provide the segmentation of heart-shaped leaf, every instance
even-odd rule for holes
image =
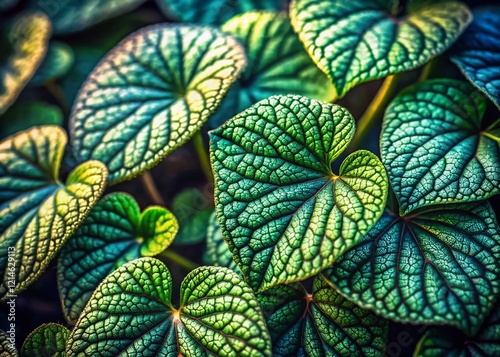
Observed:
[[[184,22],[210,24],[221,24],[236,15],[255,10],[284,10],[287,6],[288,0],[195,0],[178,0],[174,1],[168,0],[155,0],[160,8],[167,16],[171,15]]]
[[[494,7],[474,12],[474,19],[471,25],[460,38],[457,42],[451,59],[459,68],[468,80],[484,93],[500,108],[500,7]]]
[[[212,28],[192,26],[156,25],[138,31],[125,39],[101,61],[88,78],[77,98],[71,118],[72,145],[83,160],[94,159],[104,162],[110,171],[110,184],[129,179],[147,170],[188,140],[218,107],[229,87],[236,79],[246,62],[244,51],[235,39]]]
[[[14,327],[14,331],[12,334],[4,332],[5,331],[0,330],[0,356],[5,357],[18,357],[18,352],[15,346],[15,334],[16,336],[15,328],[15,324]]]
[[[49,323],[41,326],[34,330],[25,340],[21,349],[21,357],[66,357],[65,351],[67,340],[71,332],[65,327],[61,325],[53,323]]]
[[[211,156],[215,179],[216,209],[223,235],[227,240],[235,261],[254,290],[261,291],[278,284],[302,280],[316,274],[328,266],[349,247],[355,244],[376,222],[383,212],[387,194],[387,176],[381,163],[375,155],[366,151],[357,151],[346,158],[341,166],[339,175],[332,174],[331,165],[347,146],[354,133],[355,127],[354,119],[344,108],[298,96],[287,95],[271,97],[258,103],[230,120],[220,128],[211,132]]]
[[[357,306],[343,297],[330,286],[322,276],[317,276],[313,283],[313,292],[310,296],[301,284],[284,285],[275,287],[257,296],[265,316],[272,342],[274,357],[305,356],[313,357],[334,356],[383,356],[387,342],[388,328],[388,323],[374,314]]]
[[[56,126],[41,126],[19,133],[0,142],[0,272],[1,276],[0,299],[3,300],[23,290],[35,280],[43,271],[62,246],[83,221],[104,190],[107,178],[107,170],[101,162],[91,161],[81,164],[69,174],[65,185],[60,182],[58,177],[60,164],[67,138],[63,130]]]
[[[85,222],[62,249],[58,259],[58,283],[60,295],[63,303],[63,311],[68,321],[74,324],[83,310],[93,292],[104,278],[120,266],[139,257],[157,255],[166,249],[172,242],[178,230],[177,222],[172,213],[162,207],[149,207],[141,214],[138,204],[131,196],[123,193],[115,193],[106,196],[97,203],[88,216]]]
[[[241,78],[230,91],[216,114],[209,120],[212,127],[217,127],[230,118],[256,103],[273,95],[286,94],[297,94],[331,103],[334,98],[334,89],[329,78],[324,75],[311,60],[291,26],[286,13],[266,12],[250,12],[233,18],[221,27],[223,31],[232,35],[240,41],[247,51],[248,65]]]
[[[170,273],[163,263],[153,258],[142,258],[124,265],[110,275],[101,283],[88,304],[69,338],[67,350],[68,355],[89,356],[114,356],[118,355],[149,356],[253,356],[271,356],[270,341],[263,316],[257,301],[252,291],[237,274],[226,268],[214,267],[203,267],[195,269],[184,280],[181,285],[181,308],[174,309],[171,302],[172,284]]]
[[[385,317],[402,322],[453,325],[469,333],[477,331],[500,291],[500,230],[491,206],[487,202],[474,204],[450,205],[402,217],[387,211],[373,229],[361,241],[342,256],[324,273],[340,291],[361,306],[375,311]]]
[[[396,97],[387,109],[382,129],[381,142],[381,154],[383,162],[388,171],[389,179],[399,201],[401,213],[407,213],[417,208],[444,203],[470,202],[485,199],[500,192],[500,158],[499,141],[500,135],[494,127],[483,130],[481,124],[486,105],[485,99],[467,83],[449,79],[435,79],[412,86]]]
[[[474,337],[469,337],[459,332],[444,328],[433,328],[426,333],[419,342],[415,353],[415,357],[439,357],[443,356],[466,357],[480,356],[495,357],[500,356],[500,305],[497,303],[496,307],[490,313],[478,332]]]
[[[206,244],[207,246],[204,258],[205,264],[226,267],[240,274],[241,272],[234,261],[231,253],[229,250],[228,244],[224,241],[220,227],[218,223],[215,211],[210,218],[207,230],[207,235]]]
[[[37,70],[35,74],[30,81],[30,85],[39,85],[48,80],[57,79],[64,76],[69,70],[73,64],[74,57],[72,49],[66,43],[55,41],[49,44],[47,52],[44,59]]]
[[[292,24],[310,55],[317,64],[332,80],[339,97],[344,96],[351,88],[360,83],[385,77],[390,74],[398,73],[418,67],[446,50],[460,35],[473,18],[466,5],[451,1],[425,4],[403,16],[396,14],[400,1],[374,0],[355,0],[344,2],[333,0],[293,0],[291,7]]]
[[[85,0],[73,1],[69,0],[61,1],[47,1],[31,0],[31,7],[44,12],[49,16],[53,25],[55,34],[66,34],[82,30],[108,18],[113,17],[134,9],[146,0]]]
[[[50,22],[46,16],[40,13],[20,15],[15,21],[8,35],[9,40],[12,48],[12,53],[6,63],[0,65],[0,114],[2,114],[17,98],[21,91],[26,85],[35,73],[46,53],[51,32],[51,26]]]
[[[206,236],[208,222],[213,211],[213,204],[199,189],[189,189],[178,194],[174,199],[172,206],[172,210],[179,223],[179,231],[175,239],[174,244],[194,244],[202,242]]]

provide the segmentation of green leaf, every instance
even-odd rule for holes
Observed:
[[[299,284],[284,285],[275,287],[257,296],[266,317],[266,321],[271,337],[273,348],[273,356],[277,357],[304,356],[316,357],[329,356],[383,356],[387,342],[388,328],[388,322],[371,313],[358,307],[353,303],[345,299],[332,288],[328,284],[322,276],[318,276],[314,279],[312,295],[307,294],[303,286]]]
[[[83,221],[104,190],[107,177],[106,167],[101,162],[91,161],[81,164],[70,173],[64,186],[58,179],[60,164],[67,138],[63,130],[56,126],[41,126],[19,133],[0,142],[0,233],[0,272],[1,276],[0,299],[3,300],[23,290],[35,280],[43,271],[62,246]]]
[[[228,245],[224,240],[222,234],[215,212],[211,216],[208,223],[206,245],[207,243],[206,253],[204,257],[204,262],[209,265],[226,267],[240,274],[241,272],[234,261]]]
[[[18,132],[28,129],[34,126],[47,125],[55,125],[62,126],[63,122],[63,115],[60,109],[56,106],[40,102],[23,102],[15,104],[6,111],[4,115],[0,116],[0,139],[3,139]]]
[[[179,193],[174,199],[172,206],[172,210],[179,223],[179,232],[175,239],[174,244],[194,244],[202,242],[206,236],[208,222],[213,211],[213,207],[211,202],[199,189],[190,189]]]
[[[386,173],[379,159],[372,153],[360,150],[347,157],[341,165],[339,176],[332,173],[331,164],[346,148],[354,133],[354,119],[344,108],[298,96],[273,96],[258,103],[230,120],[220,128],[211,132],[211,158],[214,171],[216,208],[223,235],[227,240],[234,258],[252,288],[259,292],[278,284],[302,280],[316,274],[328,266],[348,248],[356,243],[376,222],[382,214],[385,205],[388,187]]]
[[[21,357],[66,357],[65,349],[67,340],[71,332],[64,326],[54,323],[49,323],[41,326],[34,330],[25,340],[21,349]]]
[[[85,222],[62,249],[58,259],[58,283],[60,295],[63,303],[63,311],[67,320],[71,323],[75,323],[96,288],[104,278],[120,266],[139,257],[156,255],[167,249],[172,242],[178,230],[178,224],[172,213],[162,207],[149,207],[141,214],[139,206],[132,196],[122,193],[114,193],[106,196],[97,203],[88,216]]]
[[[473,18],[466,5],[451,1],[447,2],[429,3],[403,16],[399,16],[391,14],[398,6],[399,1],[373,0],[356,0],[345,2],[334,0],[292,0],[291,13],[292,24],[310,55],[317,64],[332,80],[339,97],[343,97],[352,87],[361,83],[419,67],[446,50],[460,35]]]
[[[373,229],[354,247],[349,250],[334,263],[333,267],[324,273],[339,290],[343,294],[362,307],[374,310],[382,316],[401,322],[452,325],[472,334],[479,328],[500,291],[500,230],[491,206],[487,202],[474,204],[452,205],[436,208],[406,216],[400,216],[387,211]]]
[[[229,88],[245,65],[246,61],[244,51],[235,39],[217,30],[205,27],[168,25],[153,25],[133,34],[124,40],[103,59],[90,75],[76,100],[70,122],[72,130],[72,145],[82,160],[95,159],[104,162],[110,171],[110,184],[129,179],[147,170],[184,143],[194,134],[217,108]]]
[[[8,38],[12,47],[12,52],[6,63],[0,65],[0,114],[2,114],[17,98],[21,91],[29,81],[42,61],[45,55],[51,33],[51,26],[50,22],[46,16],[40,13],[19,15],[8,34]]]
[[[285,10],[287,7],[288,0],[195,0],[178,0],[174,1],[168,0],[156,0],[159,7],[167,16],[172,16],[183,22],[210,24],[221,24],[238,14],[249,12],[255,10]]]
[[[451,59],[459,68],[467,79],[490,98],[496,106],[500,108],[500,7],[492,7],[474,12],[474,19],[471,25],[457,42]]]
[[[0,331],[0,356],[5,357],[18,357],[18,352],[15,346],[15,332],[11,335],[1,330]],[[12,337],[12,341],[8,340]]]
[[[401,213],[407,213],[417,208],[445,203],[469,202],[486,199],[500,192],[500,157],[499,142],[500,134],[493,128],[482,130],[481,124],[486,105],[485,99],[467,83],[449,79],[436,79],[413,85],[396,97],[387,109],[382,129],[381,140],[381,152],[382,160],[388,172],[390,182],[400,203]]]
[[[500,305],[497,303],[495,308],[491,312],[477,333],[474,337],[469,337],[459,332],[450,329],[438,328],[430,329],[422,338],[418,344],[415,354],[416,357],[434,357],[445,356],[462,357],[483,356],[496,357],[500,356]]]
[[[250,12],[233,18],[221,27],[223,31],[232,35],[240,41],[247,51],[249,65],[240,79],[231,90],[218,111],[210,120],[211,127],[217,127],[228,119],[259,101],[273,95],[286,94],[296,94],[328,102],[333,101],[335,92],[330,80],[321,72],[311,60],[291,26],[286,13],[266,12]]]
[[[214,267],[203,267],[195,269],[184,280],[181,285],[181,307],[177,309],[173,308],[171,303],[172,281],[170,274],[164,264],[153,258],[142,258],[126,264],[110,275],[101,283],[83,312],[69,339],[67,350],[68,355],[89,356],[114,356],[119,355],[144,356],[242,356],[270,356],[270,341],[263,316],[257,301],[252,291],[237,274],[226,268]]]
[[[30,85],[42,85],[44,81],[56,79],[64,76],[69,70],[73,64],[74,57],[72,49],[65,43],[55,41],[50,43],[45,57],[30,82]]]

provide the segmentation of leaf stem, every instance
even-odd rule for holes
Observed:
[[[202,135],[201,130],[194,135],[193,139],[193,143],[201,165],[203,171],[209,183],[213,183],[213,176],[209,156],[205,148]]]
[[[181,255],[171,250],[167,250],[163,252],[160,255],[168,260],[175,262],[175,263],[184,268],[188,271],[191,271],[199,267],[199,265],[186,258],[185,258]]]
[[[62,90],[60,86],[53,80],[49,80],[44,82],[45,87],[59,104],[62,110],[65,115],[69,115],[69,108],[64,97],[63,91]]]
[[[148,171],[141,175],[141,180],[146,191],[149,196],[154,203],[161,206],[165,206],[165,202],[162,197],[156,185],[150,172]]]
[[[422,82],[428,79],[434,70],[438,61],[438,60],[436,57],[425,64],[422,69],[418,79],[418,82]]]

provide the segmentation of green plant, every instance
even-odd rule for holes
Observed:
[[[413,353],[417,356],[464,355],[499,355],[500,232],[494,200],[500,189],[500,7],[471,9],[458,1],[328,0],[259,1],[104,1],[54,2],[46,3],[31,1],[0,1],[0,17],[6,36],[2,41],[0,78],[0,297],[6,310],[0,336],[0,356],[157,356],[376,356],[391,355],[390,333],[405,324],[424,324],[426,330]],[[66,322],[52,320],[35,329],[22,344],[16,338],[21,323],[15,300],[30,297],[32,286],[53,263],[57,270],[57,286]],[[197,154],[196,184],[183,184],[182,168],[196,159],[190,156],[174,168],[159,165],[182,151]],[[175,22],[153,24],[160,11]],[[104,28],[116,26],[118,32],[102,36]],[[173,176],[177,185],[162,184]]]

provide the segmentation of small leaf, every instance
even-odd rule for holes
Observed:
[[[129,195],[122,193],[114,193],[104,197],[94,207],[88,216],[85,222],[62,249],[58,259],[58,283],[60,295],[63,303],[63,311],[68,321],[74,325],[93,292],[104,278],[120,266],[139,257],[156,255],[167,249],[172,242],[178,230],[177,222],[172,213],[162,207],[149,207],[141,214],[137,202]]]
[[[67,340],[71,332],[65,327],[61,325],[53,323],[49,323],[41,326],[34,330],[25,340],[21,349],[21,357],[66,357],[65,349]]]
[[[1,330],[0,331],[0,356],[5,357],[19,357],[18,352],[15,346],[15,332],[11,335]],[[13,340],[8,340],[11,339]]]
[[[1,275],[0,296],[2,300],[23,290],[35,280],[43,271],[62,246],[83,221],[104,190],[108,172],[101,162],[89,161],[80,165],[70,173],[64,186],[58,178],[61,159],[67,139],[63,130],[55,126],[41,126],[19,133],[0,142],[0,233],[0,271]]]
[[[72,130],[72,145],[82,160],[95,159],[104,162],[110,171],[110,184],[129,179],[145,171],[161,161],[164,157],[186,142],[202,125],[217,108],[227,91],[246,63],[244,51],[235,39],[217,30],[205,27],[168,25],[150,26],[131,35],[124,40],[103,59],[90,75],[76,100],[70,122]]]
[[[228,245],[224,240],[222,234],[215,212],[210,217],[207,230],[207,237],[206,241],[207,245],[206,252],[204,258],[205,264],[226,267],[240,274],[241,272],[234,261]]]
[[[362,307],[374,310],[380,315],[400,322],[453,325],[469,333],[477,331],[500,291],[500,230],[491,206],[487,202],[473,204],[451,205],[401,217],[387,211],[373,229],[354,247],[349,250],[334,263],[333,267],[324,273],[339,290],[343,294]]]
[[[48,45],[48,41],[51,34],[51,26],[50,22],[46,16],[40,13],[26,14],[18,16],[8,35],[8,38],[12,47],[12,52],[6,64],[0,64],[0,114],[2,114],[17,98],[21,91],[29,81],[44,58]]]
[[[316,357],[329,356],[383,356],[387,342],[388,328],[388,323],[372,313],[362,309],[344,298],[328,285],[322,276],[316,276],[313,285],[313,294],[309,296],[301,284],[284,285],[275,287],[257,296],[265,315],[273,346],[273,356],[277,357],[304,356]]]
[[[461,3],[452,1],[431,3],[411,9],[404,17],[393,14],[401,1],[371,0],[356,0],[345,2],[334,0],[293,0],[291,7],[292,24],[310,55],[317,64],[332,80],[339,97],[343,97],[355,85],[419,67],[446,50],[464,30],[473,17],[467,7]]]
[[[500,7],[493,7],[474,12],[474,19],[471,25],[460,38],[457,42],[451,59],[459,68],[467,79],[490,98],[500,109]]]
[[[230,118],[259,101],[273,95],[286,94],[293,94],[302,95],[314,99],[330,102],[334,99],[334,90],[330,80],[319,70],[309,57],[302,44],[290,25],[290,21],[285,13],[269,12],[250,12],[233,18],[222,26],[222,30],[238,39],[247,51],[249,65],[243,74],[241,79],[237,81],[230,91],[216,114],[209,120],[212,127],[217,127]]]
[[[124,265],[110,275],[101,283],[89,302],[72,333],[69,340],[67,350],[68,355],[89,356],[114,356],[118,355],[149,356],[253,356],[270,356],[270,341],[261,310],[252,291],[237,274],[226,268],[208,267],[197,268],[188,275],[181,284],[181,307],[177,310],[173,308],[171,303],[172,281],[170,274],[164,264],[153,258],[142,258]]]
[[[485,99],[467,83],[449,79],[436,79],[413,85],[396,97],[387,109],[382,129],[381,140],[381,154],[383,162],[388,171],[389,179],[399,201],[401,213],[407,213],[417,208],[446,203],[468,202],[486,199],[500,192],[500,165],[499,134],[495,132],[494,128],[482,130],[481,124],[486,105]]]
[[[30,85],[39,85],[48,80],[57,79],[64,76],[69,70],[73,64],[74,57],[72,49],[66,43],[55,41],[50,43],[45,57],[30,82]]]
[[[227,239],[233,257],[251,286],[255,291],[262,291],[275,285],[302,280],[316,274],[328,266],[349,247],[355,244],[376,222],[383,212],[387,194],[387,176],[381,163],[375,155],[366,151],[357,151],[346,158],[341,166],[339,175],[332,174],[331,165],[347,146],[355,130],[354,118],[343,107],[320,102],[303,97],[290,95],[273,97],[262,101],[236,116],[221,127],[211,132],[211,156],[215,179],[216,210],[220,221],[223,236]]]
[[[213,204],[200,190],[194,189],[190,189],[179,193],[174,199],[172,206],[172,210],[179,223],[179,232],[175,239],[174,244],[194,244],[202,242],[206,236],[208,222],[213,211]]]

